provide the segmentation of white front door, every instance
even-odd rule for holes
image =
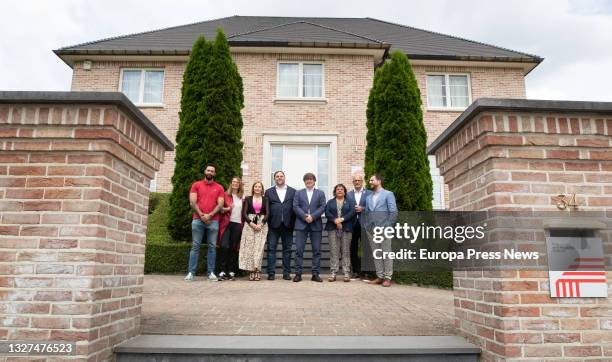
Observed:
[[[283,164],[286,177],[286,183],[290,186],[296,189],[304,188],[303,177],[305,173],[309,172],[316,175],[317,162],[316,157],[316,147],[309,145],[286,145],[284,148]]]
[[[317,180],[316,187],[325,192],[326,197],[329,197],[330,163],[330,145],[326,144],[271,144],[270,148],[271,154],[270,181],[270,185],[274,185],[273,174],[276,170],[281,170],[285,173],[286,179],[286,183],[297,190],[304,188],[303,175],[308,172],[315,174]]]

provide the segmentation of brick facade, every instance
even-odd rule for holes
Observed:
[[[67,104],[65,100],[60,103],[26,104],[0,102],[0,240],[0,340],[77,341],[77,359],[94,361],[111,359],[113,345],[140,333],[140,323],[149,183],[163,160],[165,147],[120,106],[92,100],[86,104]]]
[[[298,133],[308,131],[325,134],[337,134],[337,181],[350,185],[351,165],[362,165],[365,148],[365,110],[374,72],[374,60],[372,56],[354,55],[271,54],[234,53],[233,56],[243,79],[245,100],[243,138],[245,145],[242,156],[249,169],[249,174],[243,178],[248,189],[255,179],[262,179],[263,134],[273,132]],[[81,62],[76,62],[73,69],[72,90],[118,91],[121,68],[134,67],[157,67],[165,69],[163,107],[140,108],[169,139],[174,140],[178,126],[178,113],[180,109],[180,92],[185,61],[161,62],[93,61],[91,70],[84,70]],[[462,112],[450,111],[426,111],[425,75],[429,72],[466,73],[470,76],[472,100],[483,97],[525,98],[525,88],[522,68],[434,66],[418,64],[414,69],[423,99],[425,125],[431,142]],[[276,86],[276,65],[278,60],[288,60],[323,61],[325,65],[325,89],[326,103],[311,103],[303,102],[285,103],[275,102]],[[170,179],[174,169],[174,152],[169,152],[156,180],[157,191],[168,193],[171,189]]]
[[[499,109],[483,111],[454,131],[435,151],[437,159],[450,191],[450,210],[552,210],[563,216],[565,212],[556,208],[557,194],[576,193],[580,211],[610,211],[612,207],[612,156],[610,152],[612,123],[612,112],[604,115],[581,112],[555,112],[515,111]],[[482,347],[484,360],[609,360],[612,356],[612,298],[550,299],[548,275],[547,271],[510,270],[497,272],[479,271],[454,273],[454,283],[456,326],[460,334]],[[608,256],[612,249],[609,231],[603,233],[604,251]],[[544,229],[534,234],[534,240],[543,241]],[[608,287],[612,290],[612,274],[608,271]]]

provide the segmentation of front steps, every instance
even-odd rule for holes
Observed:
[[[478,361],[480,348],[467,342],[463,338],[455,336],[219,336],[167,335],[141,335],[116,346],[115,353],[117,362],[163,362],[246,361],[363,361],[474,361]]]

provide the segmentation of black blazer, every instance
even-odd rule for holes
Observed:
[[[344,203],[342,209],[342,217],[344,218],[344,222],[342,224],[342,230],[346,232],[352,232],[353,230],[355,214],[355,204],[352,200],[345,197]],[[338,216],[338,210],[335,196],[327,202],[325,209],[325,215],[327,219],[325,230],[336,230],[336,225],[334,221]]]
[[[268,217],[268,211],[270,208],[268,199],[264,195],[262,198],[262,207],[259,214],[255,217],[251,218],[248,217],[248,214],[256,214],[255,210],[253,206],[253,196],[248,196],[243,200],[242,215],[243,219],[245,223],[249,223],[249,221],[254,221],[255,218],[257,218],[257,224],[266,224]]]
[[[269,211],[268,223],[270,228],[280,228],[282,224],[289,230],[293,231],[295,222],[295,214],[293,210],[293,200],[296,190],[288,185],[284,200],[282,204],[276,190],[275,185],[265,191],[264,195],[269,201]]]

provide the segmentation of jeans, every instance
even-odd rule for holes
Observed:
[[[295,273],[301,275],[302,273],[303,255],[307,238],[310,237],[312,249],[312,274],[319,274],[320,268],[320,248],[322,237],[322,231],[312,231],[309,224],[304,230],[296,230],[296,248]]]
[[[282,250],[283,258],[282,262],[283,270],[283,274],[287,275],[291,273],[291,262],[293,238],[293,231],[288,229],[283,224],[278,228],[269,227],[267,237],[268,248],[267,251],[267,273],[273,275],[275,274],[276,258],[276,250],[279,237],[282,239]]]
[[[193,219],[192,224],[192,247],[190,253],[188,271],[194,275],[196,274],[197,266],[201,244],[206,233],[207,247],[207,275],[214,274],[216,253],[216,245],[219,228],[219,222],[213,219],[208,225],[199,219]]]

